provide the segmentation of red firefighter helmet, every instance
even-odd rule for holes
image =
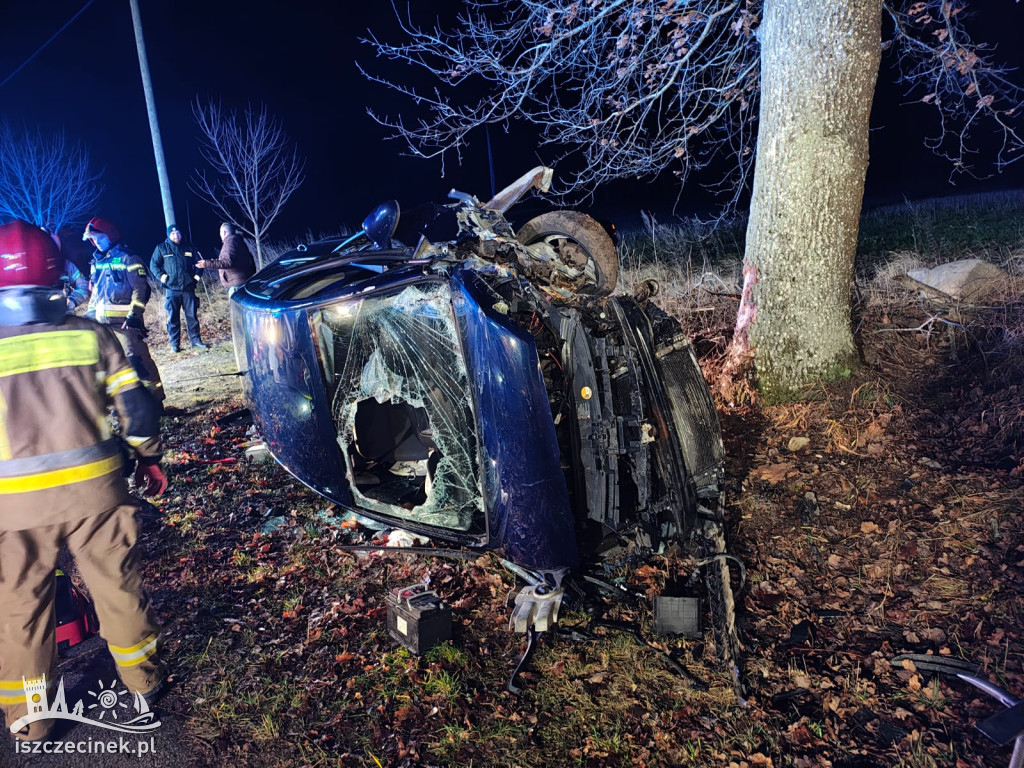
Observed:
[[[25,221],[16,220],[0,227],[0,289],[16,287],[53,287],[59,282],[62,272],[63,262],[59,249],[46,231]]]
[[[94,234],[106,234],[112,246],[117,244],[120,240],[120,234],[116,225],[108,220],[100,217],[94,217],[86,225],[83,235],[83,240],[87,240]]]

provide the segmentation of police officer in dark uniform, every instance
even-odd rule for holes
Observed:
[[[192,348],[206,351],[209,347],[202,342],[197,314],[199,302],[196,292],[196,286],[200,278],[196,271],[197,253],[182,239],[182,234],[176,225],[167,226],[167,239],[154,249],[150,264],[150,272],[161,282],[165,290],[164,308],[167,313],[167,331],[171,348],[176,353],[180,351],[180,312],[184,311],[186,329]]]

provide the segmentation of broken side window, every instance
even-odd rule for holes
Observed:
[[[346,301],[316,311],[313,320],[338,442],[346,459],[348,479],[357,507],[423,524],[464,531],[482,527],[483,502],[478,481],[477,437],[466,367],[461,349],[448,285],[438,281],[409,286],[399,292]]]

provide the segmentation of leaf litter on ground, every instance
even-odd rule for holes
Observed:
[[[1014,371],[982,365],[980,353],[936,366],[944,350],[920,346],[910,334],[867,335],[874,364],[796,404],[720,406],[728,457],[730,550],[746,563],[748,583],[738,598],[746,699],[738,700],[708,641],[654,637],[649,602],[603,599],[567,607],[562,624],[584,629],[594,615],[639,626],[656,649],[623,632],[595,627],[586,641],[544,636],[528,669],[524,694],[514,697],[505,688],[524,641],[506,629],[516,580],[489,554],[468,560],[350,551],[345,545],[371,542],[379,533],[306,489],[275,464],[243,461],[244,447],[256,438],[246,423],[215,426],[217,418],[243,406],[234,378],[170,390],[174,415],[164,420],[172,489],[158,502],[163,524],[146,526],[144,571],[166,630],[168,656],[178,682],[169,700],[189,717],[194,736],[214,746],[221,765],[436,765],[975,766],[1004,764],[1009,751],[990,743],[972,727],[1000,706],[959,681],[889,660],[905,653],[974,661],[986,679],[1023,695],[1021,632],[1024,568],[1020,443],[1024,395]],[[392,641],[385,628],[384,596],[391,587],[427,580],[454,608],[454,640],[416,658]],[[683,552],[673,551],[604,576],[633,593],[653,597],[693,567]],[[168,382],[234,365],[225,331],[210,355],[175,358],[154,350]],[[706,685],[702,691],[666,666],[657,649],[666,650]],[[863,324],[883,323],[869,312]]]

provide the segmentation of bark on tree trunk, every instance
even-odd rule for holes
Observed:
[[[759,134],[753,193],[745,250],[745,292],[752,296],[747,316],[757,378],[759,390],[770,401],[789,398],[810,381],[839,374],[857,362],[851,327],[851,287],[868,156],[869,115],[879,67],[881,48],[881,0],[766,0],[760,32],[762,70]]]

